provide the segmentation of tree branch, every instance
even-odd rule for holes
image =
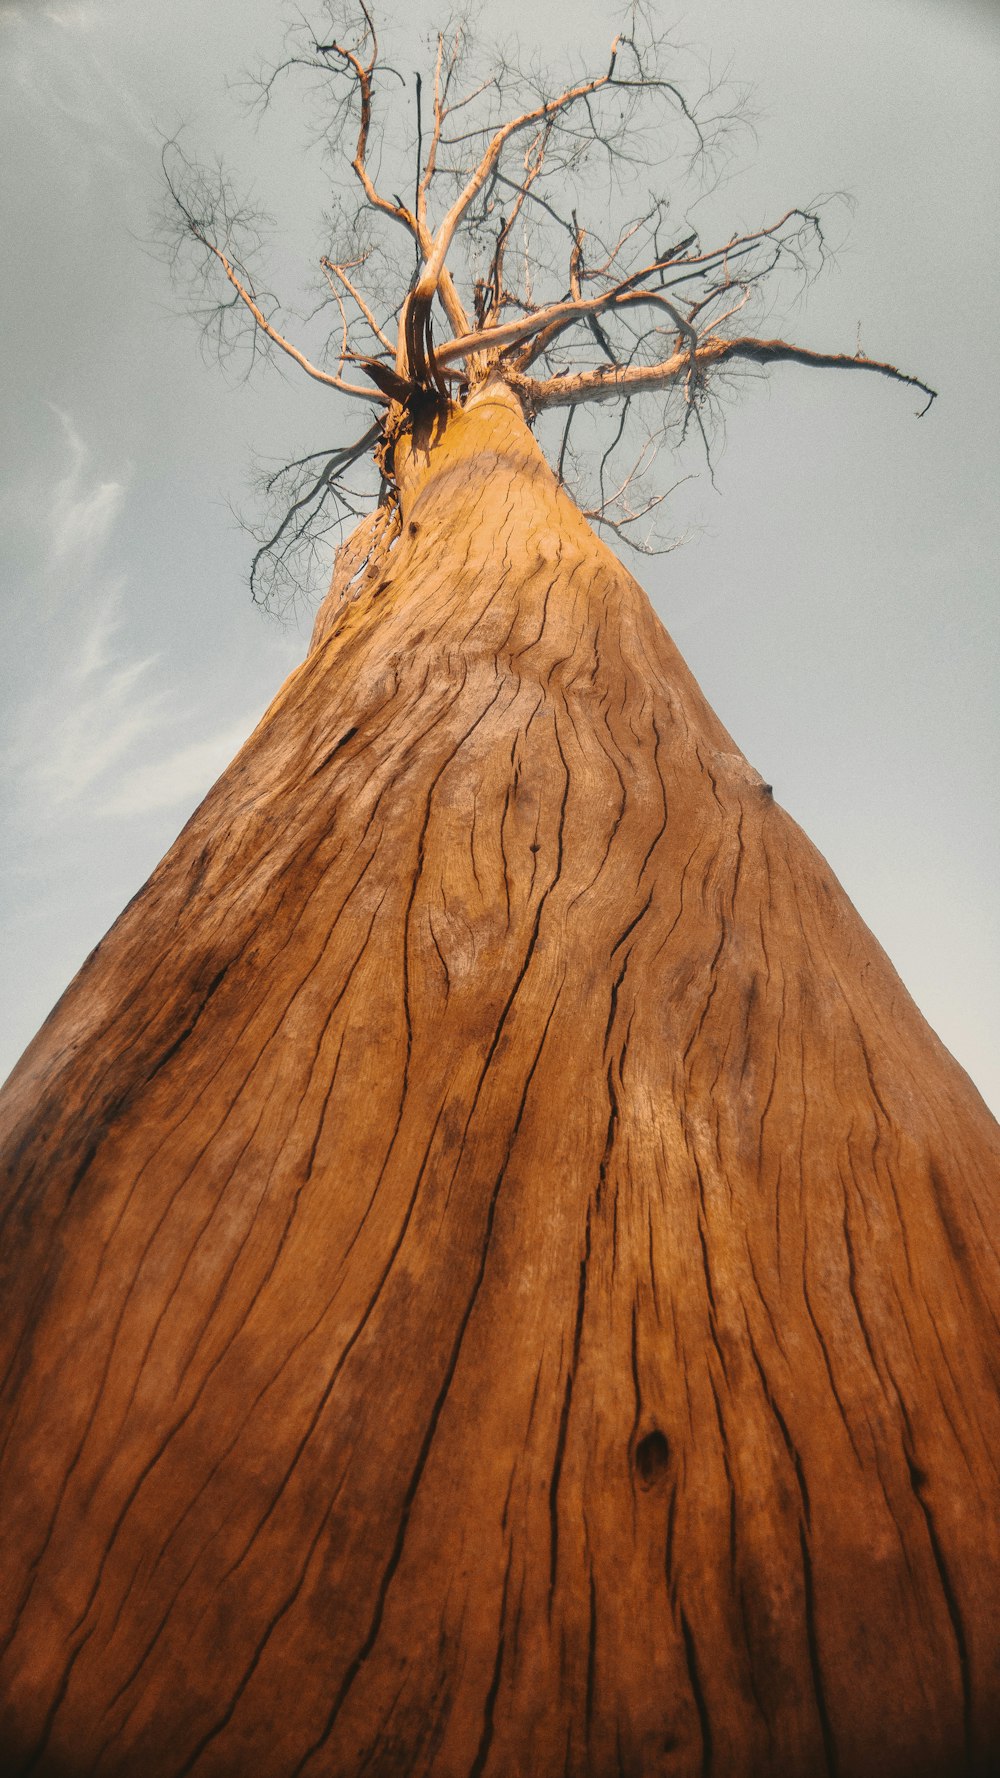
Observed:
[[[666,310],[678,332],[684,334],[692,348],[697,344],[697,335],[686,319],[661,291],[639,290],[619,287],[602,295],[591,298],[576,298],[541,309],[528,316],[469,334],[447,343],[437,351],[437,363],[444,368],[457,357],[466,357],[473,352],[509,346],[531,338],[542,331],[561,330],[577,321],[588,320],[610,310],[650,303]]]
[[[321,256],[320,264],[325,271],[337,277],[351,295],[373,334],[390,353],[394,353],[395,347],[376,320],[372,311],[355,285],[347,276],[344,267],[329,260],[326,256]],[[350,262],[352,265],[360,262]]]
[[[607,86],[612,81],[620,39],[613,42],[609,67],[604,75],[566,90],[555,98],[511,120],[495,132],[483,156],[446,214],[434,236],[432,251],[428,257],[414,294],[419,302],[428,302],[435,292],[456,231],[462,218],[499,159],[503,148],[511,137],[535,123],[545,122],[582,98]]]
[[[316,54],[326,57],[334,53],[352,70],[358,88],[360,108],[359,131],[351,166],[372,208],[396,220],[416,238],[418,234],[416,219],[405,205],[385,199],[377,190],[369,174],[366,161],[367,145],[371,122],[371,78],[378,61],[378,41],[371,15],[364,0],[358,0],[372,44],[371,58],[365,64],[356,52],[334,40],[327,44],[314,43]]]
[[[599,402],[663,389],[687,374],[691,368],[691,353],[677,350],[667,359],[652,365],[603,365],[592,371],[540,380],[513,373],[509,380],[534,412],[582,401]],[[929,398],[918,414],[923,417],[939,393],[920,379],[903,372],[891,364],[859,355],[819,353],[781,341],[745,337],[732,340],[702,340],[693,355],[698,372],[733,358],[764,364],[784,361],[819,367],[870,371],[918,389]]]
[[[296,362],[313,379],[339,391],[366,400],[385,400],[383,396],[373,396],[370,389],[349,383],[339,376],[324,371],[315,365],[296,347],[273,327],[267,319],[252,296],[239,279],[225,254],[192,222],[188,223],[192,234],[220,263],[228,280],[262,332],[276,345]]]

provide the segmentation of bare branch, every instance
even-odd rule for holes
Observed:
[[[336,41],[326,44],[314,43],[316,54],[325,57],[337,55],[352,73],[357,85],[360,108],[360,121],[355,151],[351,166],[372,208],[392,218],[406,228],[417,239],[419,235],[416,219],[405,205],[385,199],[377,190],[368,171],[366,157],[372,115],[371,98],[371,79],[378,60],[378,41],[373,22],[365,0],[358,0],[371,41],[371,55],[367,63],[362,62],[360,54]]]
[[[599,315],[613,309],[648,304],[662,308],[668,313],[677,331],[685,336],[693,347],[697,342],[697,335],[677,307],[658,290],[635,290],[626,286],[593,298],[578,298],[552,305],[520,319],[497,325],[449,342],[437,351],[437,363],[443,367],[460,357],[489,348],[508,346],[530,339],[543,330],[550,332]]]
[[[371,400],[371,392],[317,366],[276,328],[264,312],[247,275],[237,264],[233,253],[224,251],[213,236],[217,217],[221,220],[224,239],[243,219],[238,209],[233,213],[230,194],[220,176],[213,193],[207,175],[189,162],[174,139],[164,142],[161,152],[161,163],[175,223],[175,236],[195,242],[220,265],[235,294],[233,299],[251,318],[254,324],[253,342],[261,335],[290,357],[313,379],[343,393]],[[178,158],[183,168],[184,187],[168,165],[168,157],[171,153]],[[198,200],[208,215],[199,214],[194,205]],[[171,260],[176,259],[176,243],[171,250]]]
[[[332,493],[347,510],[352,510],[341,489],[341,478],[350,467],[371,452],[381,433],[381,421],[377,421],[351,445],[328,453],[315,453],[286,465],[264,482],[265,490],[270,494],[283,477],[292,477],[294,472],[323,457],[325,461],[319,475],[310,479],[301,493],[288,502],[278,524],[262,538],[251,562],[250,575],[251,594],[256,602],[266,605],[271,602],[267,594],[260,592],[260,576],[265,563],[275,564],[280,558],[277,553],[280,545],[284,551],[300,545],[319,509]],[[302,478],[295,478],[301,488]]]
[[[605,470],[622,436],[628,415],[630,404],[630,397],[626,396],[622,406],[619,423],[615,436],[604,451],[599,468],[598,478],[600,493],[600,505],[602,509],[608,504],[604,481]]]
[[[548,127],[537,132],[525,153],[524,160],[524,174],[509,214],[502,221],[486,282],[487,287],[492,289],[493,297],[490,307],[484,317],[484,325],[494,326],[504,304],[503,268],[506,250],[512,230],[530,193],[533,184],[543,169],[548,135]],[[443,362],[439,352],[437,361]]]
[[[438,228],[415,293],[420,300],[427,301],[437,288],[449,249],[460,221],[495,166],[506,143],[512,136],[540,121],[546,121],[587,95],[607,86],[613,77],[619,44],[617,37],[612,46],[609,68],[605,75],[565,90],[554,99],[549,100],[511,120],[495,132],[484,154]]]
[[[394,353],[395,347],[376,320],[369,306],[353,282],[348,278],[344,266],[335,263],[323,256],[320,262],[325,272],[336,276],[344,286],[357,305],[373,334],[390,353]],[[362,262],[350,262],[352,266]]]
[[[874,360],[863,355],[827,354],[798,347],[780,340],[762,340],[751,338],[738,339],[715,342],[707,349],[716,353],[718,363],[730,358],[741,358],[762,364],[780,361],[800,363],[810,366],[870,371],[919,390],[928,398],[918,413],[918,417],[924,416],[940,393],[917,377],[903,372],[888,362]]]
[[[662,389],[686,375],[692,366],[690,352],[677,351],[658,364],[629,366],[607,365],[575,375],[538,380],[514,373],[510,379],[532,412],[583,401],[599,402]],[[778,340],[763,340],[749,337],[732,340],[708,340],[699,345],[694,355],[698,371],[731,359],[744,359],[762,364],[785,361],[820,367],[871,371],[918,389],[929,398],[919,412],[922,418],[939,393],[920,379],[903,372],[891,364],[859,356],[819,353]]]
[[[441,90],[441,74],[444,42],[443,35],[439,34],[435,65],[434,84],[433,129],[426,162],[420,171],[421,152],[419,118],[420,86],[417,87],[418,107],[418,176],[416,206],[418,225],[423,231],[427,232],[427,194],[434,176],[443,120]]]
[[[581,508],[585,517],[611,530],[634,548],[646,554],[659,554],[666,553],[677,544],[671,543],[654,549],[650,547],[649,536],[640,543],[631,535],[630,528],[664,504],[678,488],[694,478],[689,475],[681,477],[669,488],[649,498],[638,508],[627,508],[620,518],[613,518],[607,509],[612,501],[622,500],[628,490],[632,478],[630,474],[609,501],[598,506]]]
[[[570,406],[563,432],[557,464],[557,479],[561,483],[565,480],[564,469],[566,454],[572,423],[577,410],[575,406]]]
[[[341,392],[367,400],[385,398],[373,395],[369,389],[349,383],[339,376],[324,371],[315,365],[274,327],[260,309],[251,293],[244,287],[226,256],[196,225],[191,224],[191,233],[218,261],[240,300],[252,316],[261,332],[290,357],[313,379]]]

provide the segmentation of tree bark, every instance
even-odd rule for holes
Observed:
[[[321,614],[314,649],[51,1015],[6,1088],[4,1123],[0,1633],[4,1770],[65,1778],[395,1778],[612,1778],[945,1778],[988,1771],[999,1741],[997,1124],[913,1004],[832,874],[708,707],[641,590],[557,486],[509,393],[491,388],[462,411],[423,429],[399,464],[404,530],[379,582]]]

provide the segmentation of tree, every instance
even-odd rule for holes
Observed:
[[[379,470],[375,506],[340,552],[307,659],[38,1035],[4,1094],[3,1746],[10,1770],[43,1774],[668,1773],[898,1775],[987,1771],[997,1738],[996,1123],[926,1025],[828,869],[712,714],[640,590],[569,497],[576,436],[563,421],[548,466],[528,423],[551,409],[610,417],[590,512],[627,528],[654,495],[635,487],[666,425],[700,434],[720,371],[787,360],[869,370],[932,392],[892,366],[737,331],[774,276],[823,240],[813,211],[708,250],[688,229],[670,238],[662,206],[607,241],[578,219],[596,161],[634,144],[646,104],[673,108],[700,155],[713,135],[636,21],[600,74],[553,93],[497,71],[477,90],[462,37],[441,39],[411,202],[370,152],[376,103],[391,83],[364,8],[357,25],[295,40],[284,68],[311,70],[331,87],[365,206],[324,259],[340,327],[333,361],[301,353],[249,271],[253,216],[173,150],[166,158],[180,234],[232,293],[205,317],[224,345],[235,323],[377,417],[357,444],[292,468],[272,561],[325,517],[364,450]],[[530,289],[514,261],[529,217]],[[411,243],[401,274],[387,231]]]

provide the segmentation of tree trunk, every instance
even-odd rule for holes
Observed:
[[[611,1778],[942,1778],[988,1770],[1000,1737],[998,1686],[997,1124],[920,1015],[833,876],[713,715],[639,588],[559,489],[508,393],[493,389],[415,444],[399,467],[405,527],[380,583],[321,617],[316,644],[150,880],[82,970],[13,1075],[5,1096],[1,1670],[6,1771],[72,1778],[397,1778]]]

